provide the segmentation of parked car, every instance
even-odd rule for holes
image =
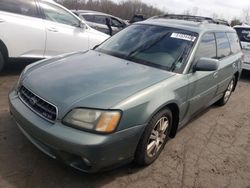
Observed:
[[[236,30],[239,37],[242,48],[243,54],[244,52],[243,69],[248,70],[250,70],[250,26],[248,25],[237,25],[239,26],[235,26],[234,29]]]
[[[82,19],[85,20],[88,25],[93,28],[101,32],[105,33],[109,35],[113,35],[115,34],[126,27],[128,26],[127,22],[121,19],[111,15],[95,11],[83,10],[73,10],[71,11]]]
[[[4,66],[9,60],[17,59],[39,59],[52,57],[60,54],[83,50],[88,50],[107,39],[109,36],[90,28],[87,24],[65,8],[51,0],[1,0],[0,3],[0,70],[2,70]]]
[[[118,33],[93,50],[45,60],[29,66],[22,73],[17,84],[9,95],[10,111],[24,135],[35,145],[48,155],[61,160],[72,167],[87,172],[94,172],[133,161],[141,165],[148,165],[154,162],[160,154],[168,140],[175,137],[177,130],[184,126],[190,119],[209,106],[215,103],[222,105],[226,104],[235,88],[241,73],[242,54],[236,31],[230,27],[213,23],[203,22],[201,18],[186,21],[161,17],[155,18],[131,25]]]
[[[136,14],[134,15],[133,16],[129,21],[130,24],[137,22],[143,21],[147,19],[142,15],[140,14]]]

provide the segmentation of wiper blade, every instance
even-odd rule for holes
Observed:
[[[184,55],[186,55],[186,52],[189,45],[186,45],[183,49],[180,54],[176,60],[169,69],[169,71],[172,71],[173,72],[176,68],[177,63],[180,62],[181,58],[183,62]]]

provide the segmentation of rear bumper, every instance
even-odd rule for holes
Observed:
[[[243,62],[242,65],[242,69],[246,70],[250,70],[250,62]]]
[[[52,124],[37,115],[21,102],[14,89],[9,95],[9,99],[10,111],[18,125],[18,126],[25,136],[36,146],[42,151],[51,157],[60,160],[76,169],[86,172],[94,172],[129,162],[132,160],[138,143],[145,126],[145,125],[136,126],[125,130],[108,135],[103,135],[95,134],[78,130],[65,126],[59,120],[54,124]]]

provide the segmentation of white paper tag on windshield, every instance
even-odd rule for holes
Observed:
[[[171,38],[175,38],[185,40],[194,42],[196,38],[196,37],[191,35],[179,33],[172,33],[171,36]]]

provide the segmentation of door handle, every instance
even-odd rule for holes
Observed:
[[[59,31],[55,28],[51,27],[47,29],[50,31],[53,32],[57,32]]]
[[[0,23],[2,23],[6,21],[0,18]]]
[[[218,72],[216,72],[218,71],[214,72],[213,76],[214,78],[218,78]]]
[[[232,65],[233,69],[236,69],[236,63],[233,63]]]

